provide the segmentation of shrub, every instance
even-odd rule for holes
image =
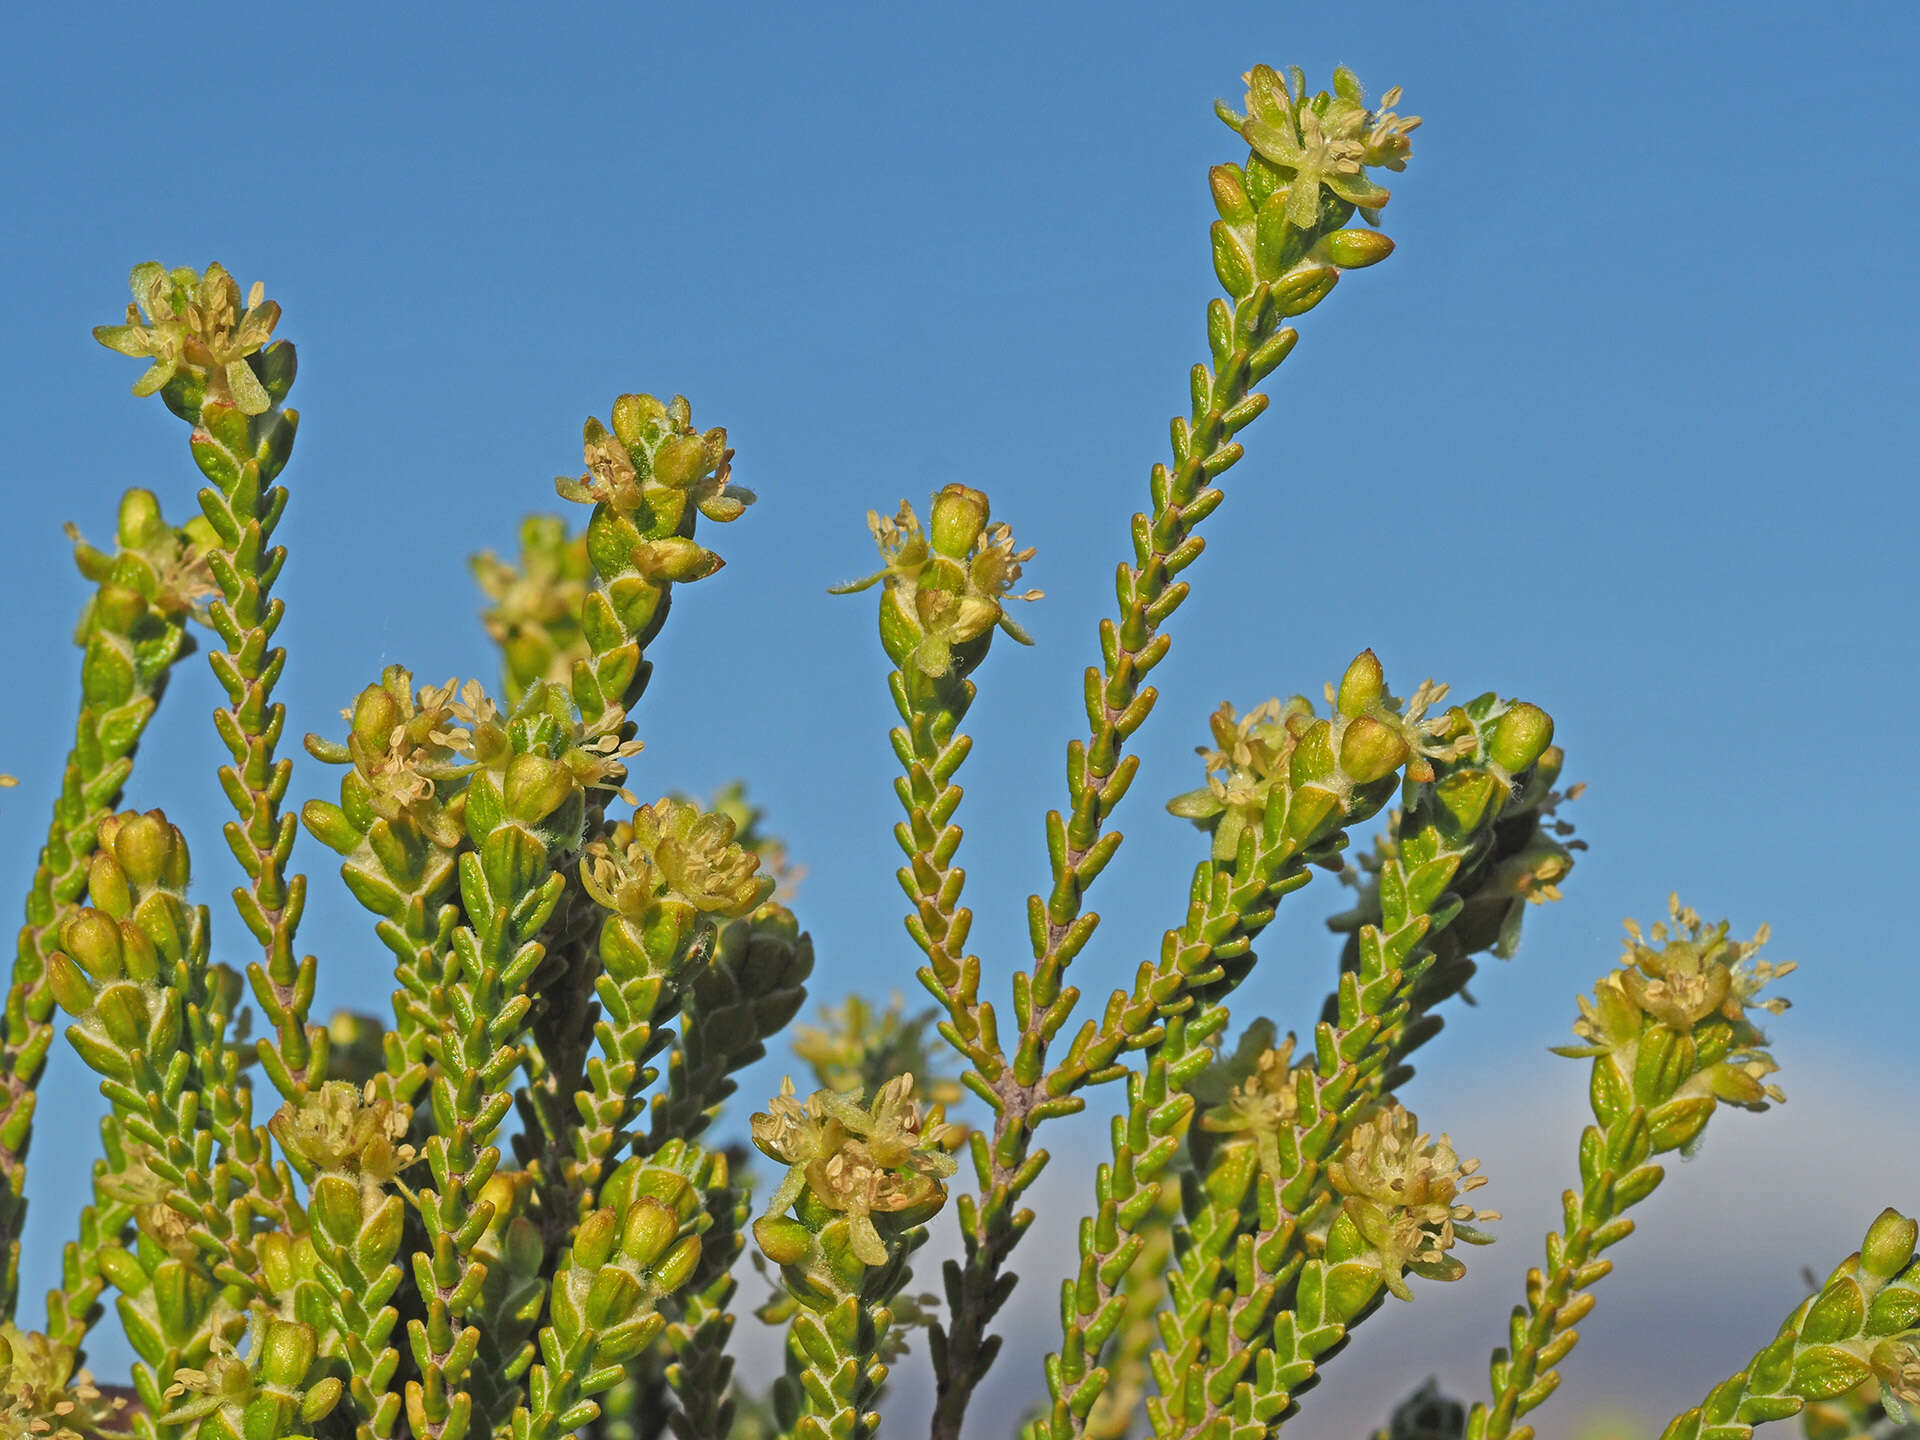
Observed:
[[[1302,317],[1394,247],[1377,226],[1418,124],[1340,70],[1329,92],[1260,66],[1228,122],[1250,154],[1215,168],[1208,348],[1132,536],[1085,688],[1087,733],[1068,747],[1066,804],[1045,817],[1051,877],[1028,902],[1033,954],[1005,1015],[983,996],[958,861],[966,717],[995,637],[1027,643],[1013,612],[1030,554],[966,485],[870,521],[882,568],[846,591],[875,588],[892,700],[906,919],[935,1008],[922,1017],[851,1000],[796,1043],[819,1088],[783,1091],[750,1119],[751,1153],[712,1138],[735,1078],[800,1011],[813,954],[790,906],[791,866],[742,793],[638,802],[629,787],[652,644],[676,593],[720,568],[712,536],[748,510],[724,430],[696,428],[687,402],[626,394],[585,427],[585,474],[557,485],[587,516],[526,521],[518,561],[475,560],[504,671],[498,687],[421,685],[395,665],[353,699],[343,738],[307,737],[310,753],[342,768],[337,796],[291,807],[276,633],[296,365],[275,304],[224,271],[135,267],[127,319],[95,335],[148,367],[134,385],[188,424],[200,514],[175,527],[146,490],[126,494],[112,551],[82,545],[80,716],[19,941],[4,1038],[0,1399],[9,1435],[552,1437],[560,1434],[863,1437],[907,1332],[925,1323],[939,1387],[931,1433],[952,1440],[992,1363],[1047,1128],[1110,1082],[1125,1092],[1060,1302],[1061,1336],[1028,1437],[1244,1437],[1277,1431],[1351,1331],[1384,1304],[1463,1273],[1460,1246],[1485,1242],[1477,1168],[1398,1103],[1411,1060],[1487,953],[1512,954],[1529,904],[1555,899],[1575,860],[1552,718],[1538,704],[1425,683],[1398,700],[1370,649],[1314,698],[1215,712],[1197,785],[1168,805],[1203,833],[1187,908],[1127,986],[1085,1009],[1068,973],[1099,923],[1085,899],[1122,842],[1110,821],[1138,771],[1127,744],[1157,705],[1153,686],[1209,520]],[[1577,1143],[1578,1183],[1472,1408],[1418,1391],[1392,1432],[1510,1440],[1551,1393],[1633,1209],[1725,1104],[1760,1110],[1780,1097],[1759,1019],[1783,966],[1676,902],[1597,983],[1561,1053],[1590,1062],[1593,1121]],[[1668,1430],[1694,1440],[1801,1413],[1821,1437],[1902,1425],[1920,1393],[1916,1224],[1890,1211],[1760,1353]],[[220,685],[227,846],[245,874],[221,953],[253,943],[243,970],[214,959],[211,911],[191,901],[188,842],[161,811],[120,811],[140,738],[198,633]],[[58,1009],[109,1104],[92,1189],[39,1332],[13,1325],[33,1108]],[[1229,1004],[1279,903],[1324,870],[1354,883],[1337,983],[1310,1031],[1283,1037],[1263,1018],[1231,1031]],[[392,1015],[311,1017],[317,962],[295,948],[308,882],[292,867],[299,828],[328,848],[395,964]],[[749,1244],[777,1292],[759,1316],[787,1330],[788,1373],[764,1397],[732,1373],[737,1263]],[[911,1258],[953,1193],[963,1248],[931,1308],[907,1293]],[[97,1386],[79,1364],[108,1296],[137,1358],[130,1392]],[[1349,861],[1349,833],[1379,819],[1371,849]],[[947,1113],[970,1093],[977,1127]]]

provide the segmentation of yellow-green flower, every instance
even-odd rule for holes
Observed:
[[[254,415],[268,411],[272,401],[246,359],[267,345],[281,313],[277,303],[265,300],[263,286],[256,281],[243,304],[236,280],[217,262],[201,274],[185,268],[169,272],[155,261],[136,266],[129,279],[133,297],[124,325],[95,327],[97,341],[126,356],[151,359],[151,367],[134,383],[133,394],[143,396],[158,392],[183,368],[203,377],[212,398],[230,400],[243,414]]]
[[[0,1325],[0,1440],[88,1440],[120,1434],[111,1425],[125,1405],[123,1400],[104,1397],[86,1370],[74,1371],[75,1350],[40,1333],[22,1331],[10,1322]]]
[[[1363,110],[1355,114],[1351,101],[1324,96],[1308,101],[1301,83],[1290,89],[1287,81],[1270,67],[1260,65],[1246,74],[1248,113],[1237,126],[1253,151],[1288,174],[1287,220],[1298,229],[1307,230],[1317,222],[1322,188],[1358,207],[1378,210],[1390,197],[1390,192],[1370,180],[1365,171],[1370,145],[1358,137],[1368,118]],[[1399,148],[1393,137],[1401,141],[1419,120],[1404,121],[1394,116],[1375,152],[1404,162],[1407,147]]]
[[[367,686],[343,715],[349,722],[348,738],[344,745],[309,734],[305,745],[310,754],[327,763],[352,763],[364,785],[365,800],[375,812],[390,821],[409,819],[437,844],[449,849],[459,845],[463,832],[455,782],[471,768],[463,752],[471,737],[458,723],[463,715],[452,678],[441,687],[423,686],[416,691],[411,673],[397,664],[386,669],[379,684]],[[478,695],[477,683],[469,681],[469,690]]]
[[[247,1353],[244,1358],[227,1342],[217,1337],[205,1368],[178,1368],[163,1397],[177,1403],[158,1418],[163,1425],[188,1427],[200,1421],[197,1432],[204,1440],[249,1440],[256,1436],[292,1436],[309,1430],[333,1411],[345,1389],[339,1377],[329,1376],[310,1382],[318,1347],[314,1329],[305,1323],[275,1318],[256,1308],[249,1320]]]
[[[1748,1106],[1782,1098],[1776,1088],[1760,1083],[1775,1068],[1751,1011],[1778,1014],[1789,1006],[1784,997],[1760,995],[1767,985],[1797,968],[1793,962],[1768,962],[1757,957],[1770,935],[1763,925],[1748,942],[1730,941],[1725,920],[1708,927],[1696,912],[1681,905],[1676,894],[1669,901],[1671,925],[1659,922],[1646,931],[1630,919],[1620,967],[1597,982],[1592,1000],[1580,997],[1581,1015],[1573,1027],[1582,1044],[1560,1048],[1560,1053],[1577,1056],[1614,1055],[1628,1072],[1649,1020],[1682,1037],[1701,1027],[1719,1025],[1731,1028],[1725,1045],[1715,1048],[1723,1057],[1688,1080],[1677,1094],[1710,1094]]]
[[[980,640],[996,627],[1020,644],[1032,644],[1030,636],[1007,613],[1007,600],[1031,601],[1043,597],[1039,589],[1013,592],[1034,549],[1017,549],[1008,525],[988,522],[988,498],[979,491],[954,483],[935,496],[930,534],[924,531],[910,504],[903,500],[893,519],[869,511],[869,526],[885,563],[880,571],[833,589],[836,594],[859,592],[884,581],[887,593],[882,607],[882,632],[895,663],[908,664],[928,677],[941,677],[954,668],[954,649]]]
[[[1464,1265],[1449,1253],[1456,1241],[1482,1245],[1492,1239],[1476,1228],[1476,1223],[1500,1219],[1497,1212],[1477,1210],[1460,1198],[1485,1183],[1476,1160],[1461,1160],[1444,1134],[1437,1140],[1419,1130],[1416,1116],[1391,1100],[1374,1116],[1356,1127],[1344,1152],[1327,1166],[1328,1181],[1343,1198],[1342,1209],[1377,1253],[1384,1285],[1401,1300],[1412,1299],[1402,1273],[1408,1271],[1434,1280],[1452,1280],[1464,1273]]]
[[[285,1102],[268,1125],[293,1164],[309,1182],[320,1173],[342,1174],[356,1179],[374,1191],[391,1182],[418,1157],[414,1147],[402,1143],[410,1128],[411,1110],[378,1093],[377,1081],[369,1081],[364,1089],[342,1081],[327,1081],[298,1100]]]
[[[640,507],[643,497],[639,473],[625,445],[596,418],[589,418],[585,424],[584,445],[586,473],[576,479],[556,478],[556,491],[564,498],[585,504],[604,505],[620,515],[630,515]]]
[[[847,1216],[851,1253],[867,1266],[885,1264],[889,1254],[872,1216],[939,1207],[946,1197],[943,1181],[955,1172],[956,1163],[943,1144],[950,1134],[938,1106],[923,1118],[913,1097],[913,1076],[903,1075],[885,1084],[868,1108],[855,1097],[822,1090],[799,1102],[788,1078],[766,1112],[751,1117],[751,1136],[757,1148],[789,1169],[766,1206],[769,1218],[783,1216],[806,1192],[827,1209]]]
[[[1292,1127],[1299,1111],[1299,1079],[1292,1061],[1296,1040],[1291,1034],[1274,1046],[1272,1022],[1262,1021],[1250,1028],[1232,1060],[1216,1064],[1194,1089],[1197,1098],[1208,1104],[1200,1119],[1201,1129],[1253,1143],[1262,1172],[1275,1181],[1283,1179],[1279,1137]]]
[[[632,820],[616,824],[605,839],[591,842],[582,856],[581,884],[592,899],[613,913],[640,921],[664,898],[679,898],[700,912],[733,919],[750,913],[771,895],[775,881],[760,874],[760,856],[737,843],[733,819],[668,797],[637,809]]]

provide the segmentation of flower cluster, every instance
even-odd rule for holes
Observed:
[[[1432,713],[1447,698],[1448,688],[1426,680],[1405,703],[1386,691],[1382,666],[1373,651],[1365,650],[1350,663],[1339,684],[1325,687],[1332,714],[1321,720],[1305,696],[1268,700],[1242,716],[1226,703],[1209,720],[1214,745],[1196,747],[1205,768],[1205,785],[1169,801],[1168,810],[1213,832],[1215,860],[1231,858],[1247,825],[1258,825],[1276,789],[1314,789],[1342,805],[1360,788],[1376,785],[1403,769],[1411,781],[1433,781],[1436,766],[1472,754],[1477,744],[1472,724],[1458,707]],[[1551,721],[1546,721],[1545,736],[1530,754],[1516,746],[1509,756],[1532,764],[1551,736]],[[1520,708],[1546,718],[1535,706]]]
[[[461,803],[454,783],[468,771],[464,747],[469,736],[457,723],[454,680],[439,687],[414,687],[411,673],[398,665],[387,667],[379,684],[367,686],[343,715],[350,723],[345,745],[308,735],[305,748],[317,758],[329,763],[351,763],[361,783],[360,796],[374,813],[392,822],[406,818],[443,849],[458,846],[462,835]]]
[[[887,592],[881,613],[882,640],[895,663],[936,679],[956,670],[964,675],[985,656],[985,644],[996,627],[1020,644],[1031,644],[1028,634],[1007,614],[1007,600],[1033,601],[1043,595],[1038,589],[1013,592],[1034,549],[1017,549],[1008,525],[990,522],[987,496],[961,484],[949,484],[934,498],[929,529],[925,532],[910,504],[903,499],[895,518],[869,512],[869,525],[884,562],[882,570],[837,588],[832,593],[856,593],[884,580]]]
[[[1247,114],[1241,116],[1222,104],[1220,115],[1244,137],[1256,156],[1278,169],[1287,186],[1286,219],[1298,229],[1307,230],[1319,220],[1323,189],[1376,222],[1391,193],[1366,174],[1368,165],[1403,171],[1411,151],[1410,133],[1422,123],[1420,117],[1402,117],[1393,110],[1402,97],[1398,86],[1386,91],[1376,108],[1367,107],[1357,77],[1343,67],[1335,72],[1335,91],[1306,96],[1304,74],[1296,68],[1284,75],[1263,64],[1245,74]]]
[[[646,504],[649,484],[684,493],[704,517],[722,523],[737,518],[754,498],[751,492],[730,483],[731,456],[724,427],[693,432],[688,404],[682,396],[664,404],[651,395],[623,395],[616,402],[612,415],[612,431],[591,417],[584,426],[585,474],[575,479],[556,478],[556,491],[565,499],[602,506],[630,518]]]
[[[913,1076],[902,1075],[884,1085],[868,1107],[856,1097],[819,1090],[802,1103],[787,1079],[767,1111],[751,1117],[752,1142],[765,1155],[788,1168],[753,1231],[769,1259],[784,1265],[798,1260],[812,1244],[807,1226],[784,1217],[803,1197],[846,1222],[850,1254],[867,1266],[885,1265],[890,1253],[873,1217],[890,1216],[910,1224],[929,1218],[946,1201],[945,1181],[958,1167],[945,1145],[950,1129],[937,1105],[924,1119],[913,1096]]]
[[[417,1159],[415,1147],[403,1143],[412,1122],[410,1109],[379,1093],[376,1081],[370,1081],[363,1087],[331,1079],[295,1101],[287,1101],[269,1122],[269,1128],[294,1167],[309,1184],[322,1172],[356,1177],[367,1190],[377,1192]]]
[[[136,266],[130,275],[131,300],[124,325],[95,327],[94,336],[102,344],[122,354],[153,361],[132,387],[137,397],[157,393],[184,370],[205,386],[208,397],[228,400],[245,415],[258,415],[270,409],[271,398],[248,360],[268,344],[281,313],[278,303],[265,300],[263,286],[257,281],[248,292],[243,307],[238,283],[218,262],[201,274],[185,267],[171,271],[154,261]]]
[[[1789,1007],[1784,997],[1757,998],[1764,986],[1797,968],[1794,962],[1773,963],[1755,958],[1769,938],[1769,927],[1762,925],[1750,942],[1729,941],[1726,922],[1708,928],[1694,910],[1681,905],[1676,895],[1669,898],[1673,929],[1658,921],[1644,937],[1637,922],[1627,920],[1628,941],[1617,978],[1637,1007],[1677,1032],[1690,1032],[1697,1023],[1717,1014],[1735,1025],[1747,1023],[1747,1011],[1754,1007],[1776,1015]]]
[[[1681,905],[1676,894],[1669,902],[1671,924],[1658,922],[1646,931],[1629,919],[1621,966],[1597,982],[1593,998],[1580,997],[1580,1017],[1573,1027],[1581,1043],[1557,1048],[1557,1053],[1578,1057],[1609,1057],[1624,1086],[1647,1070],[1639,1062],[1644,1047],[1685,1045],[1677,1063],[1653,1067],[1674,1077],[1660,1094],[1639,1097],[1644,1104],[1689,1107],[1703,1118],[1716,1100],[1758,1110],[1785,1097],[1766,1077],[1778,1069],[1750,1012],[1781,1013],[1789,1004],[1783,997],[1760,995],[1765,986],[1796,969],[1793,962],[1768,962],[1757,957],[1769,937],[1765,925],[1747,942],[1732,941],[1726,921],[1708,926],[1695,911]]]
[[[583,889],[606,910],[631,919],[644,920],[663,899],[678,899],[702,914],[728,918],[746,916],[772,895],[774,878],[760,874],[761,856],[737,843],[735,822],[725,814],[704,811],[691,804],[667,798],[639,808],[630,821],[615,824],[606,838],[591,842],[583,854],[580,873]]]
[[[1300,1109],[1299,1077],[1294,1061],[1295,1038],[1290,1034],[1275,1045],[1273,1022],[1263,1019],[1249,1026],[1233,1058],[1213,1064],[1192,1087],[1196,1098],[1205,1106],[1199,1122],[1202,1130],[1253,1145],[1262,1172],[1277,1184],[1284,1181],[1279,1137],[1293,1126]]]
[[[217,1338],[205,1368],[180,1368],[164,1397],[177,1403],[158,1419],[166,1426],[192,1426],[200,1440],[248,1440],[269,1435],[286,1440],[300,1440],[295,1426],[314,1427],[332,1413],[345,1389],[336,1376],[316,1377],[317,1336],[307,1324],[272,1318],[257,1309],[250,1318],[246,1356]]]
[[[116,530],[117,554],[109,555],[84,541],[77,526],[68,523],[64,531],[74,543],[76,566],[88,580],[133,590],[159,613],[170,618],[203,617],[206,603],[220,593],[206,555],[218,539],[206,517],[197,515],[178,529],[165,522],[158,500],[149,490],[131,489],[122,499]]]
[[[113,1424],[125,1401],[105,1397],[86,1370],[75,1371],[76,1350],[36,1332],[24,1332],[11,1323],[0,1324],[0,1435],[7,1440],[93,1440],[96,1436],[113,1433]]]
[[[456,774],[485,775],[498,790],[506,813],[523,825],[541,825],[573,801],[563,820],[550,822],[567,849],[577,844],[586,793],[599,790],[638,804],[625,785],[628,760],[643,749],[642,741],[630,737],[625,710],[614,704],[589,721],[581,720],[566,689],[539,680],[530,685],[510,712],[503,714],[477,681],[468,681],[445,707],[456,724],[441,737],[460,761]]]
[[[765,810],[750,802],[744,783],[736,781],[723,786],[710,797],[702,808],[724,816],[734,823],[736,841],[745,849],[759,857],[762,872],[774,881],[774,896],[784,902],[792,902],[807,872],[805,866],[792,860],[784,840],[767,828]]]
[[[1356,1127],[1342,1156],[1327,1163],[1328,1179],[1342,1198],[1341,1210],[1375,1251],[1386,1287],[1403,1301],[1413,1298],[1403,1276],[1406,1271],[1434,1280],[1454,1280],[1464,1274],[1464,1266],[1450,1252],[1456,1241],[1483,1245],[1493,1238],[1476,1228],[1478,1223],[1500,1219],[1498,1212],[1477,1210],[1459,1198],[1484,1184],[1476,1160],[1460,1160],[1444,1133],[1437,1141],[1419,1129],[1416,1117],[1395,1102],[1388,1102],[1379,1112]]]

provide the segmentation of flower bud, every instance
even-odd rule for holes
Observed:
[[[642,1195],[631,1206],[623,1228],[620,1246],[621,1253],[643,1268],[653,1264],[677,1235],[680,1221],[672,1208],[652,1196]]]
[[[113,817],[101,825],[102,847],[110,847],[132,883],[144,890],[158,886],[173,890],[184,890],[188,879],[188,860],[184,839],[176,828],[169,824],[163,812],[156,810],[143,814],[129,812]]]
[[[112,856],[103,849],[95,854],[89,868],[87,891],[88,899],[93,906],[117,919],[124,919],[131,913],[133,902],[132,892],[126,872]]]
[[[586,1270],[597,1270],[606,1265],[612,1257],[617,1237],[618,1216],[612,1209],[600,1209],[588,1216],[578,1227],[572,1248],[574,1264]]]
[[[956,560],[966,559],[985,528],[989,512],[988,496],[978,490],[956,483],[945,487],[934,500],[930,528],[931,545],[935,552]]]
[[[63,952],[56,952],[48,959],[46,975],[49,987],[60,1008],[77,1019],[90,1011],[93,1003],[93,992],[79,966]]]
[[[537,754],[523,754],[514,757],[508,764],[503,787],[505,807],[510,817],[523,825],[535,825],[549,816],[572,795],[575,785],[573,774],[566,766]]]
[[[677,489],[686,489],[713,469],[703,437],[695,435],[673,435],[663,441],[654,453],[652,463],[654,478],[661,483]]]
[[[393,729],[402,724],[406,718],[397,700],[382,685],[368,685],[356,699],[351,724],[353,736],[379,752],[386,752]]]
[[[61,927],[61,946],[95,980],[106,981],[118,978],[125,969],[122,934],[119,925],[108,915],[99,910],[86,908],[74,913]]]
[[[610,417],[615,435],[628,447],[637,447],[652,433],[656,434],[667,413],[665,405],[652,395],[626,394],[616,400]]]
[[[1393,727],[1370,716],[1362,716],[1348,722],[1343,735],[1340,750],[1340,768],[1352,782],[1364,785],[1373,783],[1395,772],[1408,756],[1411,750],[1404,737]]]
[[[805,1225],[795,1219],[769,1215],[757,1219],[753,1226],[754,1238],[768,1259],[778,1265],[796,1264],[805,1257],[811,1247],[812,1235]]]
[[[653,1269],[654,1282],[665,1292],[676,1291],[690,1279],[699,1262],[703,1245],[697,1235],[689,1235],[682,1239]]]
[[[1361,652],[1348,666],[1338,687],[1336,704],[1339,714],[1350,718],[1360,716],[1381,700],[1385,689],[1383,668],[1376,654],[1370,648]]]
[[[1352,228],[1335,231],[1323,237],[1312,249],[1313,258],[1350,270],[1369,266],[1387,258],[1394,250],[1395,244],[1388,236],[1370,229]]]
[[[292,1390],[301,1387],[316,1355],[316,1337],[312,1328],[304,1323],[270,1319],[260,1343],[260,1353],[254,1362],[266,1383]]]
[[[127,491],[120,504],[116,536],[122,549],[133,551],[143,550],[155,544],[169,534],[169,528],[162,517],[158,500],[153,493],[144,489],[135,488]]]
[[[1888,1207],[1876,1218],[1868,1232],[1861,1249],[1862,1263],[1869,1273],[1883,1280],[1890,1279],[1904,1269],[1913,1258],[1917,1239],[1920,1239],[1920,1224]]]
[[[1538,760],[1551,743],[1554,731],[1553,719],[1540,707],[1524,702],[1511,707],[1496,721],[1490,743],[1490,759],[1510,773],[1524,771]]]

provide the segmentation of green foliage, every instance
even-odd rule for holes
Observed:
[[[1396,1098],[1484,955],[1513,956],[1529,907],[1555,900],[1575,861],[1554,722],[1539,704],[1425,682],[1401,700],[1367,649],[1324,692],[1214,713],[1197,783],[1167,806],[1201,832],[1186,908],[1105,1004],[1083,1008],[1069,973],[1101,922],[1087,900],[1123,842],[1112,821],[1139,773],[1129,743],[1157,706],[1154,672],[1269,379],[1343,275],[1391,255],[1379,221],[1418,124],[1338,70],[1331,90],[1257,66],[1241,111],[1218,107],[1249,153],[1214,169],[1209,351],[1150,483],[1084,685],[1087,731],[1067,745],[1065,801],[1043,818],[1050,875],[1027,902],[1032,953],[1004,1011],[984,995],[959,860],[967,718],[996,635],[1031,644],[1011,612],[1031,550],[964,484],[870,521],[883,566],[841,593],[874,589],[893,709],[900,880],[929,1010],[849,997],[794,1040],[818,1087],[803,1099],[788,1082],[749,1123],[753,1153],[713,1138],[738,1076],[802,1010],[815,953],[791,906],[799,873],[738,786],[709,801],[632,794],[638,708],[676,590],[720,569],[710,530],[746,512],[724,429],[696,429],[686,400],[626,394],[584,430],[585,474],[555,484],[587,517],[525,519],[518,559],[474,558],[504,673],[497,701],[479,681],[422,686],[395,664],[352,700],[344,738],[306,737],[311,754],[341,768],[337,796],[289,808],[278,630],[295,358],[259,285],[245,297],[227,271],[136,266],[126,323],[95,331],[104,346],[150,363],[134,385],[187,423],[201,514],[176,529],[145,490],[127,492],[111,554],[81,543],[80,714],[21,929],[0,1047],[0,1433],[219,1440],[325,1437],[857,1440],[876,1434],[889,1369],[923,1326],[938,1382],[931,1436],[953,1440],[994,1360],[1047,1126],[1083,1111],[1095,1085],[1122,1091],[1058,1304],[1060,1331],[1028,1440],[1249,1440],[1274,1434],[1371,1314],[1464,1272],[1461,1245],[1486,1243],[1478,1170]],[[1785,1008],[1761,989],[1786,971],[1676,902],[1582,1001],[1569,1056],[1591,1062],[1577,1182],[1472,1407],[1421,1389],[1381,1433],[1410,1440],[1527,1440],[1639,1204],[1725,1105],[1760,1111],[1782,1098],[1757,1014]],[[1891,1211],[1764,1351],[1669,1428],[1669,1440],[1741,1440],[1757,1422],[1801,1415],[1815,1440],[1911,1428],[1920,1399],[1920,1277],[1915,1223]],[[189,844],[161,811],[120,811],[135,752],[194,625],[209,632],[236,921],[258,951],[241,969],[214,960],[214,914],[191,900]],[[30,1129],[57,1008],[110,1105],[91,1189],[40,1332],[14,1325]],[[391,1015],[310,1019],[317,963],[294,948],[307,890],[291,860],[300,826],[329,850],[394,966]],[[1230,1012],[1278,906],[1324,872],[1351,884],[1331,994],[1303,1033]],[[785,1330],[786,1373],[767,1391],[741,1383],[728,1350],[748,1238],[775,1293],[757,1315]],[[108,1297],[137,1357],[130,1392],[101,1390],[80,1364]],[[951,1198],[961,1245],[938,1298],[910,1293],[911,1260]],[[273,1085],[279,1108],[256,1124],[251,1074]],[[1379,821],[1368,852],[1349,863],[1352,831]]]

